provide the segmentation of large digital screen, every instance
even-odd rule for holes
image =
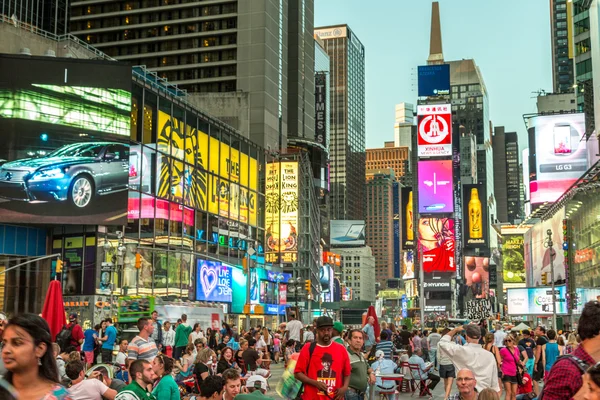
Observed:
[[[443,104],[441,105],[421,105],[417,106],[418,125],[417,128],[418,133],[417,137],[418,151],[418,157],[452,156],[452,127],[451,104]]]
[[[401,231],[402,235],[402,249],[406,250],[414,248],[414,226],[413,228],[414,221],[413,192],[411,187],[403,187],[401,190],[401,213],[402,217],[401,219],[402,227]]]
[[[528,242],[524,243],[524,260],[530,268],[526,269],[528,277],[527,285],[533,287],[542,285],[542,274],[546,274],[547,282],[551,283],[550,272],[552,266],[554,269],[554,274],[556,282],[565,278],[564,251],[562,250],[563,236],[562,221],[565,215],[564,207],[558,211],[551,219],[536,224],[528,231],[528,235],[525,236]],[[549,228],[552,232],[552,239],[554,244],[553,250],[544,246]]]
[[[449,218],[419,218],[418,235],[418,241],[419,249],[422,255],[422,265],[424,272],[456,272],[455,257],[455,243],[454,220]]]
[[[330,224],[331,246],[363,246],[365,243],[365,220],[331,220]]]
[[[232,267],[226,266],[218,262],[203,260],[197,260],[196,281],[196,300],[204,301],[225,302],[232,302]]]
[[[418,96],[421,97],[445,95],[450,95],[450,68],[449,64],[440,64],[438,65],[432,65],[418,66]]]
[[[524,256],[524,235],[503,235],[502,242],[502,253],[503,275],[503,279],[505,283],[526,283],[525,265]]]
[[[276,162],[267,164],[266,173],[265,221],[266,233],[266,261],[273,263],[297,263],[298,249],[298,237],[297,233],[298,225],[299,189],[298,162]]]
[[[402,280],[409,280],[415,278],[414,259],[414,254],[413,250],[403,251],[402,266]]]
[[[12,223],[110,225],[126,224],[129,160],[129,143],[131,116],[131,67],[126,64],[94,60],[68,60],[46,57],[0,55],[0,129],[4,141],[0,149],[0,221]]]
[[[489,223],[486,186],[483,184],[472,185],[474,184],[462,184],[463,196],[463,200],[462,204],[463,212],[464,242],[466,248],[477,249],[487,248],[488,244],[488,229]]]
[[[464,256],[465,264],[465,277],[466,285],[471,292],[474,298],[487,298],[489,294],[490,283],[489,258],[487,257],[482,257]]]
[[[549,287],[539,287],[537,288],[523,288],[507,289],[507,295],[508,315],[551,315],[553,311],[552,302],[552,289]],[[555,308],[557,314],[567,314],[566,293],[565,286],[557,286],[555,289]]]
[[[530,173],[529,184],[530,199],[532,205],[548,202],[555,202],[589,167],[585,136],[585,118],[583,113],[541,116],[532,117],[529,121],[529,169]]]
[[[418,161],[418,167],[419,213],[423,214],[446,213],[450,213],[454,211],[453,192],[453,172],[451,160],[440,160],[438,161]]]

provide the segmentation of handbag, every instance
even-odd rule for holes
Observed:
[[[519,369],[518,361],[517,360],[514,355],[514,352],[511,352],[511,354],[514,360],[515,360],[516,370],[516,377],[518,386],[522,386],[523,384],[523,376]],[[509,351],[510,353],[510,350]]]

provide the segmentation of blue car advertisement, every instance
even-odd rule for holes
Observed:
[[[125,64],[93,60],[71,60],[67,63],[57,58],[8,55],[0,55],[0,130],[4,144],[0,148],[0,222],[27,223],[43,223],[120,225],[127,221],[127,195],[130,166],[129,160],[131,125],[131,67]]]

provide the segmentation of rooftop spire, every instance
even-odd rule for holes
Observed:
[[[440,4],[436,1],[432,3],[431,23],[430,42],[430,53],[427,62],[429,65],[434,64],[440,64],[444,63],[444,60],[442,48],[441,25],[440,22],[439,5]]]

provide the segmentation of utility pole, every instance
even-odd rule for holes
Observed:
[[[551,280],[552,302],[552,323],[551,327],[556,331],[557,324],[556,315],[556,302],[555,287],[554,266],[554,262],[555,254],[553,248],[552,234],[552,230],[548,228],[547,232],[547,238],[544,244],[545,247],[550,249],[550,266]]]

